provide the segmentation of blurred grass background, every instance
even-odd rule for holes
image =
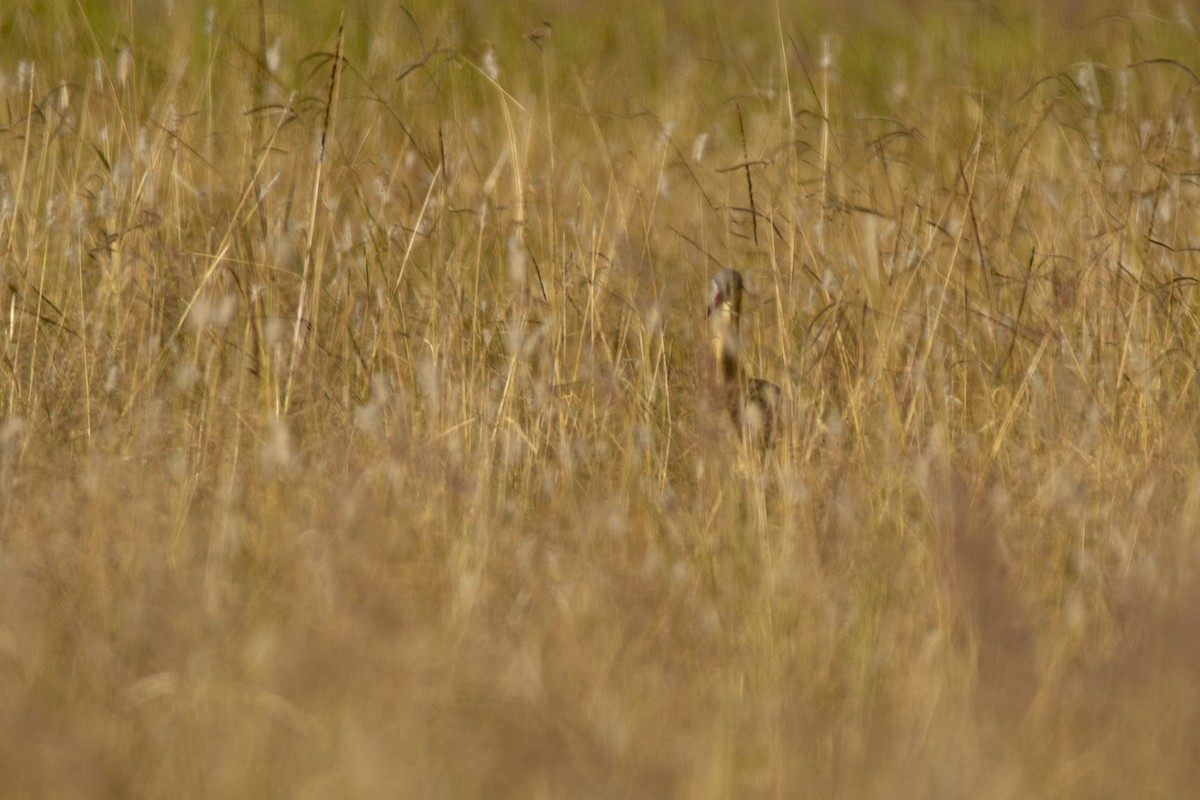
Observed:
[[[984,3],[518,3],[74,3],[54,0],[0,8],[0,782],[7,796],[350,797],[1182,797],[1198,780],[1200,451],[1196,434],[1198,96],[1196,15],[1186,4]],[[750,285],[744,360],[785,392],[784,435],[765,456],[741,445],[713,400],[703,309],[707,277],[721,265],[740,268]]]

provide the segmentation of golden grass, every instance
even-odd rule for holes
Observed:
[[[1141,4],[1133,11],[917,3],[836,12],[717,2],[586,10],[559,1],[521,9],[348,6],[341,35],[336,8],[175,5],[89,13],[66,1],[0,10],[0,334],[0,781],[7,797],[1182,797],[1200,780],[1199,451],[1196,440],[1200,135],[1195,23],[1183,4]],[[742,448],[712,400],[703,307],[707,278],[720,265],[740,268],[753,290],[745,322],[753,371],[783,386],[786,410],[782,441],[764,457]]]

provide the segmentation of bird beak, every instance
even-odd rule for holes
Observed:
[[[713,312],[721,306],[725,299],[723,292],[718,288],[713,290],[709,305],[706,310],[706,318],[710,317]]]

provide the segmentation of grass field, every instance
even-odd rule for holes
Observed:
[[[1196,355],[1200,345],[1200,14],[1183,3],[892,2],[873,4],[679,2],[366,3],[81,3],[45,0],[0,7],[0,793],[6,797],[557,798],[1181,798],[1200,784],[1200,395]],[[782,435],[766,454],[742,444],[715,401],[704,307],[709,275],[734,265],[748,281],[744,361],[784,390]]]

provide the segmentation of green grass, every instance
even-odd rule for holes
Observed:
[[[860,8],[768,8],[714,1],[627,7],[327,4],[205,5],[26,3],[0,9],[0,786],[12,797],[1184,797],[1197,781],[1200,445],[1196,434],[1200,135],[1195,20],[1183,6],[896,3]],[[747,275],[747,368],[783,387],[783,435],[765,456],[741,445],[715,399],[703,307],[708,277],[721,265]]]

